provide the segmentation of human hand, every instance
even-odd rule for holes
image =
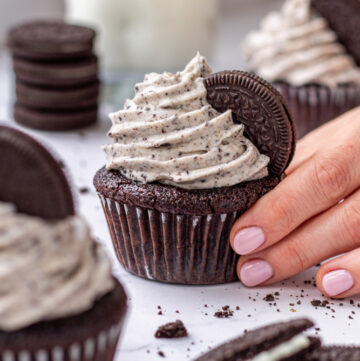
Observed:
[[[360,293],[360,107],[350,112],[314,131],[298,142],[295,156],[287,171],[287,177],[273,190],[260,199],[255,205],[236,221],[231,231],[230,242],[236,253],[243,255],[239,260],[237,270],[239,277],[244,284],[249,287],[273,283],[296,274],[328,258],[344,254],[323,264],[317,272],[316,283],[321,292],[330,297],[346,297]]]

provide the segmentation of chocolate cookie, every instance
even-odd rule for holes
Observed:
[[[41,130],[52,130],[50,131],[69,130],[76,129],[94,124],[97,121],[98,111],[97,105],[90,108],[71,110],[39,110],[28,107],[16,102],[14,110],[14,117],[15,121],[24,126]]]
[[[99,81],[83,86],[68,88],[58,88],[38,87],[17,81],[16,85],[16,92],[17,100],[19,103],[31,108],[40,109],[74,109],[93,108],[97,106],[99,91]]]
[[[290,321],[278,323],[267,326],[245,333],[243,336],[226,343],[196,359],[196,361],[240,361],[251,360],[256,356],[263,356],[262,360],[269,359],[274,360],[273,355],[277,355],[277,360],[286,361],[303,361],[308,353],[320,345],[320,340],[315,338],[311,338],[302,334],[303,331],[313,326],[312,322],[306,319],[299,319]],[[267,354],[268,358],[265,357]]]
[[[41,62],[30,61],[19,58],[13,58],[13,64],[14,70],[17,80],[35,85],[54,87],[65,86],[71,87],[98,81],[98,64],[96,55],[92,55],[83,59],[67,61]]]
[[[360,40],[359,36],[360,30],[360,24],[359,20],[360,14],[360,2],[357,0],[312,0],[312,5],[328,22],[330,26],[336,33],[341,41],[345,46],[347,50],[355,59],[358,65],[360,64]]]
[[[313,351],[306,359],[306,361],[360,361],[360,347],[340,346],[326,346]]]
[[[5,125],[0,125],[0,201],[9,202],[15,204],[18,211],[24,213],[48,219],[61,219],[74,214],[74,204],[72,191],[67,178],[59,162],[40,144],[34,139],[28,135],[14,128],[9,127]]]
[[[89,28],[67,24],[63,22],[55,21],[36,21],[19,25],[9,30],[7,43],[13,54],[22,58],[35,59],[58,59],[75,58],[90,55],[92,51],[95,35],[95,31]]]
[[[276,89],[270,84],[255,75],[240,71],[225,71],[213,74],[206,78],[204,82],[207,90],[207,100],[214,108],[221,112],[231,109],[233,112],[233,117],[234,121],[245,125],[245,135],[254,143],[261,153],[270,157],[270,162],[268,168],[270,173],[274,175],[281,175],[289,164],[295,151],[296,133],[294,122],[284,99]]]

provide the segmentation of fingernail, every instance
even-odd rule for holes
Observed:
[[[336,296],[352,288],[354,284],[354,280],[350,272],[346,270],[336,270],[325,274],[322,280],[322,284],[326,293],[330,296]]]
[[[272,267],[267,261],[259,259],[254,259],[256,260],[251,260],[243,264],[240,270],[240,278],[243,283],[247,286],[251,287],[256,286],[263,283],[272,277],[274,272]]]
[[[234,237],[234,249],[236,253],[241,255],[245,255],[255,250],[261,246],[265,241],[265,234],[261,228],[257,227],[247,227],[237,232]]]

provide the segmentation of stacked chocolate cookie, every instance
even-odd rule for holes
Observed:
[[[17,99],[14,112],[14,117],[17,122],[25,126],[45,130],[68,130],[82,127],[96,122],[97,116],[99,88],[98,71],[98,61],[93,49],[95,31],[88,28],[67,24],[63,22],[31,22],[10,29],[8,36],[8,44],[13,57],[13,66],[16,78],[16,93]]]

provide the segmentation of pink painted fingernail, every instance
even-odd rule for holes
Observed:
[[[354,280],[350,272],[346,270],[335,270],[324,275],[322,280],[322,284],[326,292],[330,296],[336,296],[352,288],[354,284]]]
[[[255,250],[262,245],[265,241],[265,234],[261,228],[253,226],[254,227],[248,227],[241,230],[236,233],[234,237],[234,249],[237,254],[244,255],[249,253]]]
[[[263,283],[272,277],[274,273],[271,265],[267,261],[259,259],[256,259],[245,262],[242,266],[240,270],[240,278],[243,283],[247,286],[251,287],[256,286]]]

